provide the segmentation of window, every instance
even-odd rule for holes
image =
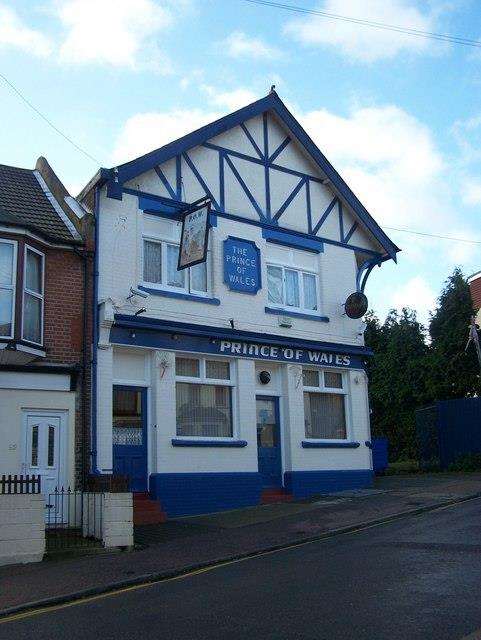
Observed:
[[[305,436],[310,439],[343,440],[347,438],[346,399],[345,380],[342,372],[324,371],[312,369],[303,369],[304,395]]]
[[[317,276],[312,273],[288,267],[273,265],[267,265],[268,297],[269,303],[279,306],[298,309],[309,312],[313,312],[318,310],[317,284]]]
[[[194,358],[177,356],[176,361],[176,412],[177,436],[216,438],[229,438],[233,436],[232,401],[232,380],[230,363],[226,361],[201,358]]]
[[[2,240],[0,243],[0,337],[7,338],[13,337],[14,323],[15,293],[16,271],[16,243]]]
[[[44,293],[44,255],[31,247],[25,246],[24,273],[23,315],[23,326],[22,337],[26,340],[39,344],[42,344],[43,334],[43,315]]]
[[[207,261],[181,271],[177,271],[179,248],[178,244],[162,240],[144,239],[143,244],[143,282],[150,286],[154,285],[160,288],[172,289],[176,291],[190,293],[198,295],[206,295],[208,291],[208,268]]]

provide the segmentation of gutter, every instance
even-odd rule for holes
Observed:
[[[92,314],[92,363],[91,388],[92,392],[91,401],[91,438],[90,442],[91,472],[96,475],[100,474],[97,465],[97,364],[98,360],[97,356],[98,344],[98,323],[99,319],[98,308],[98,287],[99,269],[98,264],[99,258],[98,253],[99,241],[99,215],[100,185],[95,185],[94,202],[94,256]]]

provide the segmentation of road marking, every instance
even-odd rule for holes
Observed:
[[[282,548],[256,553],[252,555],[237,559],[224,561],[175,576],[168,578],[162,578],[135,585],[124,587],[92,596],[81,597],[61,604],[49,606],[48,605],[0,618],[0,625],[71,607],[81,605],[130,592],[155,586],[159,584],[185,579],[231,565],[287,551],[307,545],[325,542],[333,538],[355,534],[369,529],[387,525],[396,522],[395,518],[381,522],[367,525],[314,540],[310,540],[293,543]],[[411,515],[418,516],[459,506],[475,500],[480,500],[481,496],[435,508],[428,512],[424,512]],[[472,634],[460,640],[481,640],[481,632],[476,631]]]

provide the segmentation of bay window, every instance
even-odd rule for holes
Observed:
[[[207,261],[181,271],[177,270],[179,250],[179,245],[168,241],[156,239],[143,239],[143,280],[144,284],[162,289],[170,289],[174,291],[206,296],[208,290],[208,266]]]
[[[229,438],[233,436],[232,399],[232,392],[233,384],[230,363],[226,361],[184,356],[177,356],[176,361],[176,436],[202,437],[209,438]]]
[[[43,336],[43,316],[44,294],[44,254],[29,246],[25,246],[24,271],[22,339],[38,344],[42,344]]]
[[[16,244],[14,241],[0,240],[0,337],[5,338],[9,338],[13,337],[14,325],[15,296],[16,270]]]
[[[303,369],[305,435],[309,439],[336,440],[347,440],[347,412],[346,405],[347,393],[345,376],[343,372],[339,372],[310,369]]]
[[[312,313],[318,310],[318,292],[317,275],[310,272],[279,265],[267,264],[268,299],[269,303],[281,307],[297,309],[304,312],[308,312]]]

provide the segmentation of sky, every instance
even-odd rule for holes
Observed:
[[[0,72],[49,120],[89,155],[84,154],[52,129],[0,78],[0,163],[33,168],[38,155],[44,155],[72,193],[76,194],[100,166],[110,167],[133,158],[267,94],[273,83],[277,92],[391,239],[402,249],[397,264],[390,261],[372,273],[366,289],[371,306],[383,319],[390,308],[414,307],[425,324],[446,278],[458,264],[466,275],[481,269],[480,245],[405,233],[389,227],[481,242],[481,48],[463,46],[235,0],[0,0]],[[287,4],[399,26],[481,40],[481,2],[477,0],[283,0]]]

